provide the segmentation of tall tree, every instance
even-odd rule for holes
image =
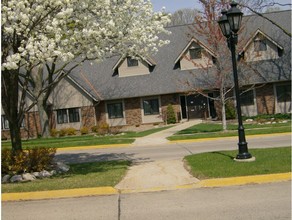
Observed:
[[[146,56],[157,51],[159,47],[168,42],[158,39],[157,33],[166,32],[164,27],[169,20],[169,16],[162,12],[154,13],[150,1],[138,0],[127,0],[123,1],[115,0],[85,0],[81,2],[77,0],[3,0],[1,9],[2,15],[1,31],[2,35],[1,43],[2,47],[2,72],[1,76],[2,84],[2,104],[4,112],[9,122],[12,146],[13,151],[21,150],[20,125],[26,112],[37,102],[44,103],[50,91],[64,75],[64,68],[70,69],[88,59],[99,61],[114,54],[122,54]],[[34,87],[33,93],[36,99],[34,103],[27,107],[25,102],[27,90]],[[21,87],[18,86],[21,81]]]
[[[177,25],[190,24],[195,22],[195,19],[197,15],[199,12],[197,9],[184,8],[176,11],[171,15],[171,22],[168,24],[172,26],[174,25]]]
[[[225,107],[227,100],[227,93],[229,93],[231,88],[229,81],[231,68],[231,64],[226,62],[226,54],[230,54],[227,47],[225,38],[222,34],[216,21],[220,15],[221,9],[228,7],[229,1],[224,0],[219,3],[215,0],[198,0],[201,4],[203,10],[196,17],[196,23],[190,28],[191,34],[199,37],[204,40],[205,44],[210,46],[213,53],[216,54],[216,60],[213,64],[215,68],[214,72],[210,73],[209,68],[209,64],[207,67],[201,66],[204,71],[203,76],[198,80],[203,81],[200,83],[206,85],[210,88],[213,88],[217,95],[217,91],[219,96],[210,97],[204,92],[203,88],[193,88],[194,91],[219,102],[221,106],[221,115],[223,126],[223,130],[227,130],[226,119]],[[212,77],[209,75],[212,74]],[[212,62],[211,60],[208,62]]]

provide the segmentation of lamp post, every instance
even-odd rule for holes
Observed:
[[[248,152],[248,148],[245,136],[245,133],[242,121],[241,108],[238,80],[237,68],[236,57],[236,45],[238,41],[237,34],[238,30],[240,29],[241,21],[243,13],[236,7],[237,3],[233,1],[230,3],[231,8],[227,11],[222,9],[222,16],[220,17],[218,22],[223,35],[227,38],[228,47],[231,51],[233,68],[234,83],[236,99],[236,104],[238,120],[238,135],[239,141],[238,145],[239,149],[238,155],[236,157],[237,160],[244,160],[252,158],[252,155]]]

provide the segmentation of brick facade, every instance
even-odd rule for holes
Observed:
[[[274,114],[275,112],[275,96],[273,86],[273,84],[268,84],[256,89],[256,102],[257,106],[258,114]]]
[[[100,103],[95,106],[95,115],[97,124],[101,123],[105,123],[107,122],[106,118],[106,114],[105,103],[106,102],[102,101]]]
[[[141,103],[140,98],[133,98],[129,99],[125,99],[125,114],[127,125],[133,125],[131,126],[140,125],[142,122]]]
[[[162,116],[165,122],[166,122],[167,115],[166,114],[167,110],[167,106],[170,104],[172,105],[176,116],[176,120],[178,123],[181,119],[180,105],[179,96],[178,94],[170,94],[166,95],[162,95],[161,98],[161,102]]]
[[[81,126],[84,127],[90,128],[95,125],[96,125],[95,112],[94,106],[85,106],[87,107],[83,106],[85,107],[81,107]]]

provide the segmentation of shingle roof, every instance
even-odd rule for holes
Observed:
[[[115,56],[100,63],[86,62],[81,66],[75,69],[70,75],[77,83],[95,97],[97,92],[103,100],[109,100],[126,98],[147,96],[176,93],[187,92],[192,88],[208,88],[204,82],[204,78],[213,79],[215,84],[215,75],[210,75],[215,73],[214,68],[209,68],[208,75],[204,69],[195,69],[192,75],[189,70],[181,70],[174,65],[176,59],[193,37],[188,35],[190,25],[181,25],[166,28],[173,33],[169,35],[162,34],[161,38],[170,40],[170,44],[159,49],[159,52],[152,58],[156,61],[156,65],[150,74],[144,75],[124,77],[120,77],[114,74],[113,68],[120,58],[119,56]],[[259,71],[259,75],[244,67],[239,67],[239,75],[244,74],[245,84],[258,83],[273,81],[290,80],[291,64],[290,65],[291,53],[291,49],[290,38],[279,29],[268,21],[258,16],[257,15],[243,17],[243,25],[246,21],[246,27],[243,33],[239,33],[239,36],[243,42],[247,43],[251,36],[259,29],[281,45],[284,49],[284,54],[280,59],[255,62],[251,63],[253,67]],[[264,14],[279,24],[290,32],[291,28],[291,10],[285,11]],[[194,36],[199,40],[206,44],[206,40],[201,37]],[[87,80],[84,80],[84,75]],[[188,85],[187,80],[191,86]],[[82,72],[83,76],[79,73]]]

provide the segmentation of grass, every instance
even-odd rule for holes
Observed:
[[[222,129],[222,125],[220,124],[206,123],[203,123],[196,125],[178,132],[174,135],[170,137],[168,137],[169,140],[173,140],[196,139],[202,138],[223,137],[236,136],[238,135],[237,130],[238,126],[235,124],[229,124],[227,127],[228,131],[223,131]],[[274,124],[244,124],[245,130],[245,134],[248,135],[265,134],[276,133],[291,132],[291,121],[288,122],[284,124],[280,123]]]
[[[44,179],[39,179],[32,182],[20,183],[16,183],[2,184],[2,193],[19,192],[41,191],[50,190],[72,189],[75,188],[99,187],[104,186],[115,186],[123,178],[130,163],[129,161],[108,161],[104,162],[95,162],[76,164],[71,164],[70,169],[67,173],[54,176],[50,178]]]
[[[291,172],[291,147],[284,147],[280,148],[260,149],[253,149],[248,151],[255,157],[256,157],[256,161],[247,163],[237,162],[232,159],[237,155],[238,151],[228,151],[212,152],[186,156],[185,159],[192,174],[194,176],[200,179],[217,178],[231,177],[252,175],[269,174],[288,172]]]
[[[170,128],[172,126],[165,126],[167,127],[156,128],[140,132],[127,132],[123,135],[101,136],[88,135],[84,136],[71,136],[55,138],[49,138],[45,139],[39,138],[40,139],[23,140],[22,145],[23,149],[27,149],[35,147],[49,147],[58,148],[84,146],[104,145],[115,144],[128,144],[133,143],[136,137],[141,137],[149,135],[156,132]],[[2,149],[11,149],[11,141],[2,141],[1,143]]]

